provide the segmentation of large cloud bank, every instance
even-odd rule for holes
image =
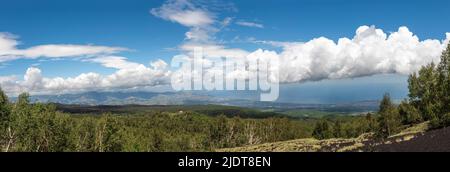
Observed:
[[[30,92],[36,94],[55,94],[99,90],[132,89],[160,85],[169,83],[168,77],[170,73],[167,68],[167,64],[161,60],[157,60],[151,63],[147,66],[142,64],[131,62],[125,57],[111,55],[128,50],[125,48],[117,47],[86,45],[58,44],[40,45],[23,49],[16,48],[19,43],[16,36],[6,33],[0,33],[0,64],[19,59],[32,59],[45,58],[49,59],[58,58],[66,58],[81,59],[81,61],[100,64],[105,67],[117,69],[114,73],[109,75],[101,75],[95,72],[83,73],[75,77],[66,77],[68,78],[59,77],[49,78],[42,76],[41,68],[33,67],[28,68],[22,79],[16,76],[0,76],[0,87],[9,94],[16,95],[22,92]]]
[[[0,77],[0,84],[5,91],[11,94],[17,94],[23,92],[31,92],[37,94],[57,94],[90,91],[125,89],[137,89],[160,85],[168,84],[170,72],[166,69],[167,64],[163,61],[159,60],[154,62],[147,66],[140,64],[133,64],[130,62],[117,60],[117,56],[107,60],[115,61],[113,66],[109,66],[113,62],[106,62],[105,57],[102,57],[105,67],[111,67],[119,69],[115,73],[108,75],[102,75],[93,72],[80,74],[79,76],[65,78],[61,77],[49,78],[43,77],[40,69],[35,67],[28,68],[22,80],[14,76]]]
[[[332,40],[322,37],[302,43],[286,43],[282,51],[279,55],[281,62],[280,81],[285,82],[297,82],[314,80],[348,78],[388,73],[403,74],[408,74],[418,70],[421,66],[431,62],[439,62],[439,58],[443,49],[447,46],[450,38],[450,33],[446,33],[446,39],[443,41],[432,39],[420,41],[418,37],[411,32],[407,27],[400,27],[398,31],[387,34],[380,29],[376,29],[375,27],[361,26],[356,31],[354,38],[342,38],[335,42]]]
[[[315,81],[326,79],[333,79],[350,78],[390,73],[395,74],[408,74],[418,70],[423,65],[433,62],[439,62],[439,57],[450,41],[450,33],[446,34],[446,40],[428,39],[422,41],[406,27],[400,27],[398,31],[387,34],[383,31],[374,27],[362,26],[357,29],[354,38],[341,38],[337,42],[323,37],[300,43],[296,42],[277,43],[277,46],[283,46],[282,51],[278,52],[261,49],[253,52],[248,52],[242,49],[227,49],[223,46],[210,45],[205,48],[204,55],[208,57],[224,57],[253,58],[257,56],[261,58],[278,58],[280,62],[280,82],[285,83]],[[170,83],[170,77],[173,72],[167,68],[168,64],[160,59],[147,66],[142,64],[131,62],[125,57],[115,56],[99,56],[86,59],[84,61],[101,64],[105,67],[117,69],[113,74],[104,76],[93,72],[80,74],[79,76],[65,78],[61,77],[49,78],[42,76],[41,69],[34,67],[28,69],[22,79],[15,76],[0,76],[0,83],[3,89],[12,94],[16,94],[25,91],[36,93],[49,94],[97,90],[130,89],[168,84]],[[82,51],[81,55],[89,55],[98,53],[107,54],[115,48],[104,47],[106,48],[96,47],[100,50],[90,51]],[[7,54],[4,50],[15,50],[3,39],[0,45],[0,54]],[[191,53],[195,47],[186,43],[183,47],[187,54]],[[37,52],[38,55],[46,52]],[[233,75],[246,75],[233,73]],[[65,55],[61,53],[58,57]],[[27,58],[32,56],[24,56]]]

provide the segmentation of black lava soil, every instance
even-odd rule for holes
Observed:
[[[427,132],[422,135],[417,136],[411,140],[398,143],[387,144],[379,145],[371,147],[372,151],[379,152],[450,152],[450,127],[440,129]]]

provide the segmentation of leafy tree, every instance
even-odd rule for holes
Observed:
[[[386,137],[391,135],[399,131],[401,124],[401,122],[399,114],[397,109],[393,103],[392,102],[389,94],[385,94],[380,104],[379,114],[380,114],[379,118],[378,119],[379,126],[378,131],[378,135],[382,137]]]
[[[8,151],[11,144],[11,129],[9,125],[10,120],[11,116],[11,112],[9,104],[8,98],[1,88],[0,86],[0,145],[3,151]]]
[[[336,120],[333,126],[333,136],[337,138],[339,138],[344,137],[344,133],[343,131],[342,124],[341,120],[337,119],[339,120]]]
[[[21,107],[28,106],[30,103],[30,99],[29,101],[30,95],[27,93],[21,93],[18,97],[18,99],[16,105],[17,106]]]
[[[373,114],[369,112],[369,113],[366,114],[365,119],[367,122],[367,127],[366,132],[369,132],[376,131],[378,126],[377,125],[377,121]]]
[[[10,115],[9,103],[7,95],[6,95],[0,87],[0,129],[6,129],[7,123],[9,121]]]
[[[96,146],[97,150],[95,151],[104,152],[116,152],[122,150],[121,144],[120,141],[121,139],[119,133],[118,135],[120,128],[120,124],[115,117],[110,114],[104,114],[98,121],[96,128]]]
[[[437,67],[438,75],[438,84],[439,88],[437,92],[438,92],[440,104],[440,109],[439,111],[442,116],[450,112],[450,44],[449,44],[446,50],[442,53],[441,57],[440,62]]]
[[[153,143],[153,147],[154,151],[159,152],[161,152],[165,150],[164,145],[164,140],[163,136],[164,137],[162,132],[158,130],[154,130],[152,133]]]
[[[437,93],[438,88],[439,88],[437,80],[437,76],[436,65],[432,63],[428,65],[421,68],[417,74],[415,73],[411,74],[408,80],[409,86],[409,94],[410,102],[421,112],[422,116],[425,120],[430,120],[436,117],[439,110],[440,104],[439,97]]]
[[[400,116],[401,116],[402,124],[407,125],[411,124],[415,124],[419,123],[423,121],[421,116],[419,112],[415,107],[411,105],[406,101],[402,101],[398,108]]]
[[[6,124],[4,123],[7,122],[9,118],[10,112],[10,110],[8,106],[9,104],[8,98],[7,96],[0,87],[0,121],[2,126]]]
[[[212,144],[216,146],[223,147],[227,145],[228,144],[224,142],[226,135],[228,129],[227,126],[227,119],[225,115],[219,115],[216,120],[214,124],[213,122],[210,127],[210,140]]]
[[[450,112],[450,92],[449,94],[450,86],[450,43],[446,49],[441,56],[440,62],[437,66],[433,63],[430,64],[421,68],[418,73],[411,74],[408,81],[409,85],[409,92],[410,102],[418,109],[421,114],[423,119],[431,121],[432,127],[436,128],[446,126],[446,114]]]
[[[333,137],[332,128],[330,126],[328,121],[324,120],[321,120],[317,122],[313,131],[313,137],[317,139],[326,139],[331,138]]]
[[[446,113],[442,118],[441,121],[441,126],[450,126],[450,113]]]

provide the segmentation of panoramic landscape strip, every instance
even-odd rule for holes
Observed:
[[[131,2],[116,0],[44,1],[18,0],[0,3],[0,152],[177,152],[177,162],[169,162],[180,167],[201,166],[207,169],[221,163],[207,157],[194,158],[183,153],[212,153],[220,156],[229,153],[267,153],[260,156],[224,157],[226,168],[247,166],[270,167],[281,160],[271,156],[270,152],[450,152],[450,24],[441,18],[450,15],[448,10],[449,2],[401,1],[390,2],[318,1],[298,1],[152,0],[139,0]]]

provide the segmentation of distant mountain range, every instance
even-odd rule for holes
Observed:
[[[74,94],[50,95],[35,95],[30,97],[32,102],[53,103],[67,104],[88,105],[127,105],[131,104],[138,105],[180,105],[196,103],[210,103],[220,101],[220,99],[216,99],[211,97],[207,95],[199,94],[195,94],[188,92],[182,92],[178,93],[172,92],[157,93],[153,92],[88,92],[84,93]]]
[[[98,105],[203,105],[210,104],[245,107],[267,110],[283,110],[281,111],[292,109],[311,109],[323,111],[332,111],[355,112],[374,111],[378,109],[379,102],[375,100],[352,102],[348,103],[330,104],[307,104],[278,102],[263,102],[257,101],[257,94],[245,92],[226,93],[218,92],[164,92],[160,93],[156,92],[84,92],[86,93],[73,94],[51,95],[35,95],[30,97],[32,102],[55,103],[73,105],[89,105],[93,106]],[[13,102],[17,98],[12,98]]]

